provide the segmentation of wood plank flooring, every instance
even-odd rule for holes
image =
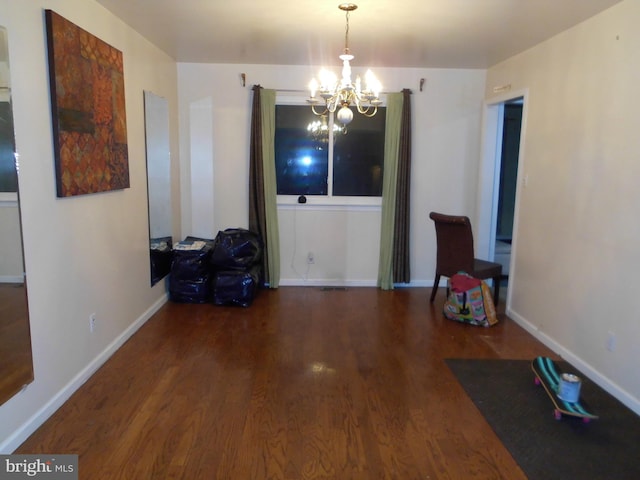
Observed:
[[[429,288],[410,288],[384,292],[374,288],[325,289],[310,287],[283,287],[274,291],[262,290],[250,308],[168,303],[133,336],[78,392],[18,449],[16,453],[78,453],[80,479],[226,479],[347,480],[392,479],[411,480],[440,479],[527,479],[443,362],[447,358],[500,358],[527,359],[551,352],[501,313],[499,324],[491,328],[471,327],[442,318],[443,291],[429,304]]]
[[[23,386],[31,382],[33,378],[33,372],[31,352],[31,342],[27,302],[26,289],[24,284],[10,283],[0,283],[0,405],[20,391]]]

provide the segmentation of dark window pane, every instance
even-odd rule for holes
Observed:
[[[360,114],[354,109],[353,121],[348,125],[345,134],[336,134],[335,138],[333,162],[333,196],[381,196],[382,192],[385,127],[386,108],[378,108],[376,115],[370,118]]]
[[[326,137],[318,139],[313,137],[307,129],[308,125],[318,119],[307,106],[294,106],[276,105],[276,112],[275,155],[277,186],[277,194],[284,195],[327,195],[328,161],[328,145]]]

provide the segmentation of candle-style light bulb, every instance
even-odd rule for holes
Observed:
[[[318,83],[316,79],[314,78],[309,82],[310,96],[311,98],[315,98],[315,95],[318,89]]]

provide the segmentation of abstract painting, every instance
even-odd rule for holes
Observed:
[[[57,196],[66,197],[129,188],[129,176],[123,62],[122,52],[109,45],[51,10],[45,10],[47,36]]]

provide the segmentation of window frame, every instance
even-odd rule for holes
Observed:
[[[327,195],[314,195],[316,194],[304,195],[306,199],[306,204],[300,204],[299,199],[302,195],[277,195],[277,206],[289,206],[298,205],[340,207],[361,207],[364,209],[381,208],[382,204],[382,194],[379,196],[333,196],[333,134],[329,135],[328,162]],[[275,105],[304,106],[310,109],[311,107],[307,101],[308,96],[308,92],[297,92],[287,91],[285,92],[276,92],[276,98]],[[329,130],[332,131],[334,120],[334,114],[329,114]],[[380,107],[386,107],[386,95],[381,94],[380,99],[382,102]]]

